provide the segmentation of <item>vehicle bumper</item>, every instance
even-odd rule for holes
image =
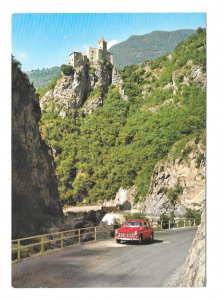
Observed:
[[[139,239],[139,237],[126,238],[122,237],[117,237],[115,238],[119,240],[130,241],[138,241]]]

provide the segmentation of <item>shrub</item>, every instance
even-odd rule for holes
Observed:
[[[200,224],[201,220],[201,214],[195,210],[194,210],[187,208],[186,210],[186,214],[185,212],[184,216],[186,220],[191,220],[193,225],[194,221],[195,219],[195,224],[198,225]]]
[[[170,225],[172,228],[175,224],[175,215],[174,213],[170,213],[170,215],[164,214],[165,213],[161,214],[158,222],[160,225],[162,221],[162,228],[164,229],[168,229],[169,227],[169,223],[170,221]]]
[[[183,187],[181,185],[177,184],[173,189],[168,189],[167,194],[167,195],[170,200],[172,204],[175,204],[177,200],[179,195],[182,194],[183,190]]]
[[[204,165],[205,161],[205,157],[204,153],[199,153],[199,154],[196,160],[196,167],[199,168],[202,162]]]
[[[125,219],[145,219],[143,220],[148,219],[146,218],[144,213],[127,213],[125,214],[124,215]]]
[[[61,66],[61,71],[64,75],[68,76],[72,76],[74,74],[74,70],[72,66],[64,64]]]

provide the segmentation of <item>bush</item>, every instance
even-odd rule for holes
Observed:
[[[162,228],[164,229],[168,229],[169,227],[169,223],[170,221],[170,226],[171,228],[174,227],[175,223],[175,215],[174,213],[170,213],[170,215],[164,214],[165,213],[161,214],[159,219],[158,224],[161,224],[162,221]]]
[[[147,220],[147,218],[146,218],[144,213],[128,213],[124,214],[125,219],[142,219]]]
[[[183,187],[181,185],[177,184],[173,189],[168,189],[167,194],[167,195],[170,200],[172,204],[175,204],[179,196],[179,195],[183,193]]]
[[[205,157],[204,153],[199,153],[199,154],[196,160],[196,167],[199,168],[202,162],[204,165],[205,161]]]
[[[61,71],[64,75],[69,76],[73,76],[74,72],[74,70],[72,66],[63,64],[61,67]]]
[[[191,220],[193,226],[193,224],[195,220],[195,224],[198,225],[200,224],[201,220],[201,214],[195,210],[190,209],[186,209],[186,212],[184,216],[186,220]]]

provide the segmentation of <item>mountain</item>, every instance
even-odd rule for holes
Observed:
[[[199,30],[197,34],[192,35],[186,40],[181,43],[169,54],[160,58],[137,65],[128,66],[118,72],[112,71],[112,79],[102,95],[102,91],[106,78],[103,74],[100,67],[96,69],[90,67],[84,75],[82,69],[74,70],[73,75],[59,79],[55,87],[48,92],[40,101],[43,109],[41,123],[41,131],[43,138],[53,151],[60,196],[60,200],[65,204],[92,204],[101,203],[114,199],[118,191],[121,187],[126,190],[134,187],[134,196],[132,193],[132,205],[144,208],[155,214],[169,212],[181,213],[187,207],[196,200],[190,208],[201,208],[201,202],[204,197],[205,179],[204,171],[205,165],[206,90],[206,35],[205,30]],[[81,102],[77,97],[84,95],[81,91],[83,77],[95,84],[91,85],[92,89]],[[66,89],[72,95],[66,99]],[[91,101],[92,109],[86,110]],[[188,182],[181,174],[187,174]],[[67,113],[63,114],[63,108]],[[99,95],[101,99],[99,104]]]
[[[132,65],[141,63],[147,60],[153,60],[170,52],[181,42],[196,32],[196,30],[186,29],[171,31],[155,31],[148,34],[140,35],[142,36],[136,35],[132,36],[125,41],[115,45],[110,48],[110,51],[113,55],[114,61],[114,65],[118,68],[122,68],[127,65]]]
[[[113,53],[114,59],[114,66],[121,69],[126,65],[131,65],[135,64],[142,63],[146,60],[152,60],[164,55],[172,51],[179,43],[187,38],[192,34],[196,32],[196,30],[184,29],[170,32],[162,31],[155,31],[151,33],[140,36],[135,35],[130,37],[129,39],[114,46],[110,48],[110,52]],[[61,69],[60,65],[55,67],[39,69],[28,71],[26,73],[36,89],[43,89],[53,81],[56,78],[60,77]]]
[[[37,89],[41,88],[45,88],[52,80],[54,78],[60,76],[60,71],[61,67],[57,66],[50,68],[48,68],[38,69],[30,71],[25,72],[28,76],[31,83],[33,83],[34,87]]]

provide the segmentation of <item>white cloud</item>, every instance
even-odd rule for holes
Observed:
[[[18,59],[21,61],[23,61],[27,59],[27,53],[23,52],[19,54]]]
[[[83,50],[88,51],[86,50],[90,47],[88,45],[84,45],[82,46]]]
[[[107,43],[108,49],[117,44],[120,43],[120,42],[116,40],[111,40],[113,41],[110,41]]]

